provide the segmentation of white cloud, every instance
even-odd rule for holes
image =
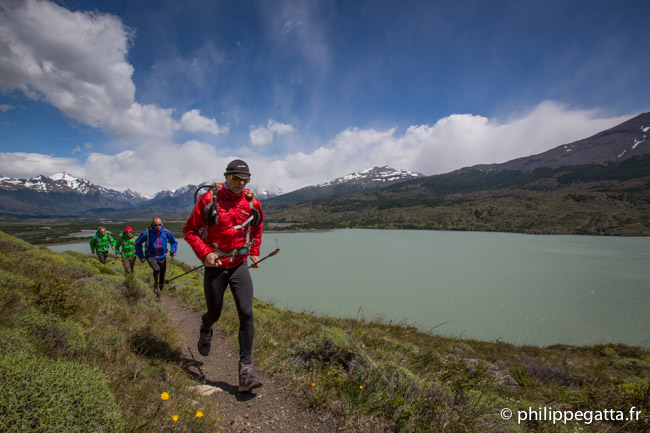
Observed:
[[[106,135],[131,143],[146,140],[152,141],[171,140],[175,130],[182,128],[191,132],[206,131],[214,134],[225,133],[227,129],[218,125],[215,120],[202,117],[197,110],[185,113],[179,125],[172,117],[173,109],[160,107],[154,104],[141,104],[135,101],[135,86],[132,80],[134,68],[126,59],[133,34],[118,17],[108,14],[78,11],[72,12],[52,2],[36,0],[26,0],[5,6],[0,12],[0,91],[18,90],[32,99],[47,101],[63,112],[65,116],[82,124],[101,129]]]
[[[183,114],[180,124],[183,129],[189,132],[207,132],[211,134],[216,135],[227,133],[229,130],[228,126],[219,126],[215,119],[211,119],[200,115],[200,110],[194,109]]]
[[[77,176],[85,176],[85,171],[75,158],[68,158],[54,157],[47,155],[32,153],[14,152],[16,153],[0,153],[0,171],[3,176],[18,178],[29,178],[41,175],[49,176],[56,173],[65,171]]]
[[[72,152],[73,154],[76,153],[81,153],[82,151],[81,147],[78,145],[77,145],[73,148]]]
[[[0,112],[1,110],[4,114],[5,113],[10,110],[15,108],[16,107],[9,105],[5,104],[1,104],[3,105],[0,105]]]
[[[272,142],[275,135],[287,135],[296,132],[296,129],[291,125],[277,122],[270,118],[266,126],[250,126],[250,138],[252,146],[263,146]]]
[[[387,165],[397,168],[413,170],[429,175],[445,173],[464,167],[480,164],[505,162],[515,158],[537,154],[558,146],[585,138],[628,120],[632,116],[603,117],[595,110],[572,110],[554,102],[546,101],[535,107],[532,111],[500,121],[477,115],[465,114],[454,114],[439,120],[432,125],[415,125],[408,127],[402,135],[394,128],[383,130],[350,128],[338,134],[325,145],[310,153],[298,152],[272,161],[258,160],[265,173],[257,175],[254,171],[253,181],[263,178],[266,185],[280,187],[285,191],[330,180],[346,174],[375,166]]]

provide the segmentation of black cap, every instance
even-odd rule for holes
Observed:
[[[230,162],[228,165],[224,174],[245,174],[250,176],[251,174],[248,167],[247,163],[242,160],[237,159]]]

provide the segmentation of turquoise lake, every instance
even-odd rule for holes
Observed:
[[[259,269],[251,269],[255,285],[256,297],[282,308],[338,317],[354,317],[411,325],[440,335],[491,341],[498,340],[520,344],[547,345],[559,343],[583,345],[610,342],[650,347],[650,238],[570,236],[540,236],[500,233],[389,230],[336,230],[316,233],[268,233],[263,236],[262,257],[273,250],[277,239],[281,252],[264,262]],[[201,264],[181,237],[177,259],[190,264]],[[88,243],[51,246],[56,251],[68,249],[89,253]]]

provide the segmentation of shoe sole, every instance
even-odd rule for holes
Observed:
[[[264,385],[261,383],[257,383],[259,384],[255,384],[249,387],[239,386],[238,391],[241,392],[249,392],[255,389],[262,387]]]

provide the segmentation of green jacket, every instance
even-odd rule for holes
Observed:
[[[102,252],[107,252],[114,244],[114,240],[110,234],[106,233],[102,237],[97,231],[90,241],[91,252],[99,251]]]
[[[136,257],[135,249],[135,245],[136,237],[134,236],[128,238],[125,233],[121,233],[117,239],[115,243],[115,248],[116,254],[120,254],[126,258]]]

